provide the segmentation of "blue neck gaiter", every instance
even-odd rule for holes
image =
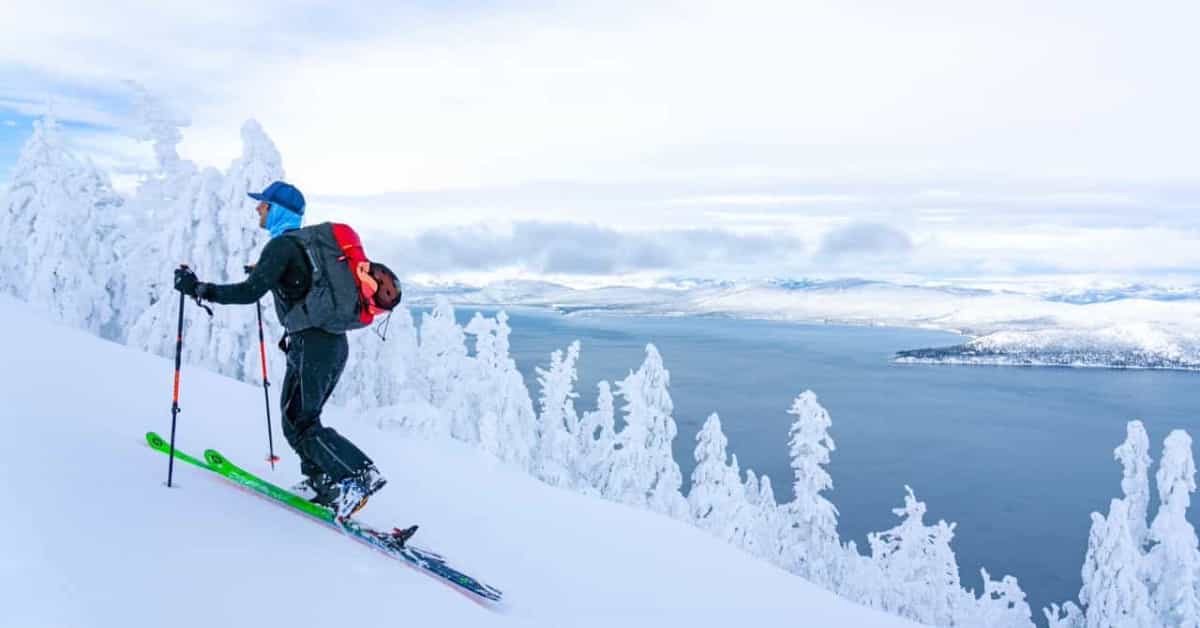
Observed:
[[[266,222],[266,228],[269,232],[272,239],[288,231],[300,228],[302,220],[302,215],[296,213],[278,204],[271,203]]]

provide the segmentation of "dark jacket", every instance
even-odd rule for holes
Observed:
[[[295,239],[288,237],[275,237],[266,244],[257,263],[245,281],[232,284],[206,284],[202,290],[201,297],[212,302],[224,304],[247,304],[256,302],[270,290],[277,302],[286,310],[304,299],[312,284],[312,272],[307,255]]]

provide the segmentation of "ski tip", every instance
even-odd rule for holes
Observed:
[[[224,456],[215,450],[209,449],[204,452],[205,461],[215,467],[224,465],[228,463]]]
[[[145,436],[148,445],[154,448],[162,448],[167,446],[167,444],[163,438],[153,431],[148,431]]]

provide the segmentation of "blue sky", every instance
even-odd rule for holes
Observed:
[[[26,138],[30,123],[30,118],[9,112],[0,119],[0,182],[7,181],[10,177],[12,167],[17,158],[22,144]]]
[[[727,253],[689,269],[711,273],[865,273],[886,267],[922,274],[1022,273],[1031,269],[1078,273],[1191,272],[1200,267],[1194,146],[1200,144],[1200,84],[1187,80],[1200,47],[1189,28],[1200,16],[1196,3],[1167,2],[1148,7],[1102,2],[915,2],[900,8],[886,2],[538,3],[356,3],[347,10],[313,2],[215,2],[193,7],[121,2],[99,4],[46,1],[19,7],[12,22],[38,26],[0,38],[0,119],[16,119],[18,127],[0,127],[0,178],[8,170],[29,118],[49,100],[60,118],[75,124],[72,141],[130,186],[150,153],[128,137],[133,112],[130,79],[168,100],[190,119],[180,150],[185,157],[221,168],[239,153],[239,124],[253,116],[279,145],[288,174],[319,206],[395,233],[413,247],[441,245],[466,256],[442,263],[474,271],[485,264],[466,255],[471,238],[484,236],[520,270],[544,274],[557,267],[612,272],[675,266],[706,255],[679,256],[668,249],[715,247]],[[555,232],[585,246],[578,225],[591,225],[595,242],[608,242],[614,230],[641,243],[620,254],[580,256],[592,263],[566,264],[538,240]],[[765,243],[785,261],[771,264],[741,248]]]

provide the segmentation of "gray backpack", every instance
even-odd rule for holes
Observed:
[[[275,299],[275,307],[280,320],[288,334],[315,327],[333,333],[341,333],[367,326],[360,315],[363,307],[361,293],[344,251],[334,234],[333,223],[326,222],[286,232],[282,237],[293,238],[306,253],[312,270],[311,286],[304,300],[286,309],[279,299]]]

